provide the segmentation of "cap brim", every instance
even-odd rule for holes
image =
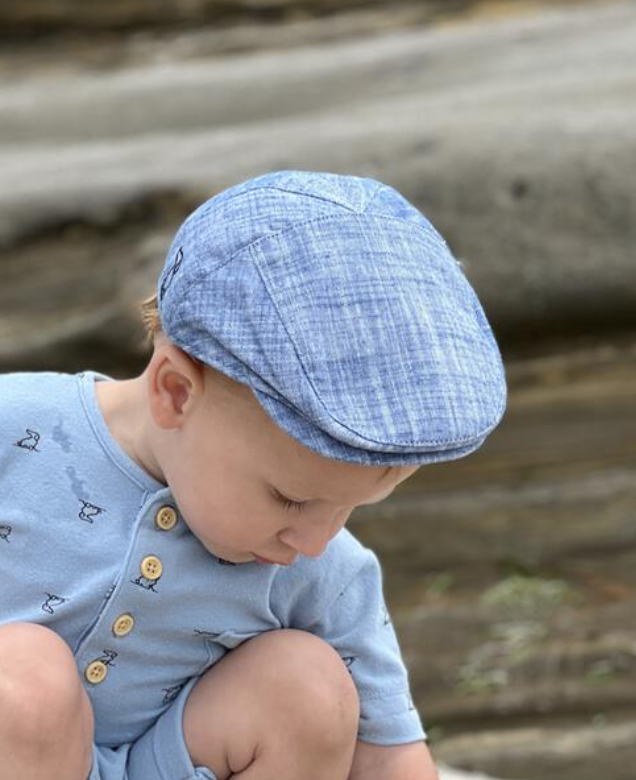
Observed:
[[[254,396],[273,422],[295,440],[323,457],[354,463],[379,466],[400,465],[420,465],[454,460],[468,455],[480,447],[487,436],[463,446],[422,452],[386,452],[386,444],[381,451],[354,447],[333,437],[314,425],[290,406],[281,402],[269,395],[252,387]]]

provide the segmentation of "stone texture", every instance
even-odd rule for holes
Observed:
[[[502,340],[525,342],[549,334],[622,326],[633,321],[636,287],[632,250],[636,234],[636,201],[630,175],[636,148],[634,89],[636,12],[632,3],[564,10],[437,30],[412,30],[333,43],[326,58],[322,46],[241,55],[228,59],[156,63],[99,74],[50,73],[0,80],[3,120],[0,130],[0,249],[4,266],[39,268],[30,278],[33,301],[44,298],[44,321],[6,302],[0,322],[0,332],[22,336],[14,348],[5,340],[2,366],[33,364],[59,338],[66,343],[108,323],[117,331],[117,342],[134,340],[130,311],[94,285],[96,261],[116,268],[122,253],[138,287],[151,288],[171,235],[190,205],[243,178],[276,168],[313,168],[375,176],[397,186],[439,225],[462,260]],[[54,273],[67,255],[76,253],[77,312],[69,312],[68,293],[60,290]],[[65,321],[62,330],[47,327],[53,317]],[[93,300],[88,313],[80,301]]]
[[[387,597],[411,676],[414,697],[424,718],[435,759],[471,772],[476,769],[500,777],[552,780],[632,779],[636,753],[634,718],[636,711],[636,512],[633,391],[636,381],[636,342],[633,337],[507,363],[511,403],[500,427],[477,453],[459,461],[426,467],[401,485],[386,502],[356,510],[350,528],[362,541],[377,550],[384,567]]]
[[[449,740],[444,749],[438,751],[440,756],[448,755],[468,766],[475,765],[482,767],[496,766],[498,772],[505,772],[505,777],[516,778],[526,777],[528,763],[533,765],[533,776],[551,780],[576,777],[582,780],[598,780],[599,776],[620,780],[632,780],[634,747],[636,740],[636,727],[633,722],[608,725],[599,720],[596,724],[580,730],[562,729],[551,731],[539,728],[529,728],[514,730],[504,741],[500,732],[485,733],[475,738]],[[483,776],[470,773],[461,773],[456,780],[479,780]],[[446,777],[442,769],[441,780],[454,780],[455,769]]]
[[[327,0],[93,0],[89,3],[79,0],[57,0],[53,3],[43,0],[23,0],[19,3],[6,3],[0,6],[0,27],[5,37],[15,37],[36,33],[40,35],[65,34],[75,31],[97,32],[114,30],[125,32],[138,27],[194,26],[202,24],[230,24],[246,19],[258,20],[261,24],[272,21],[285,22],[299,18],[317,18],[350,10],[388,7],[395,9],[403,5],[413,5],[413,0]],[[419,4],[429,13],[454,12],[479,2],[479,0],[420,0]],[[519,0],[507,0],[514,4]]]

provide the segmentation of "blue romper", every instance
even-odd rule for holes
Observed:
[[[0,564],[2,568],[0,623],[27,621],[44,625],[62,637],[72,650],[95,714],[95,739],[90,780],[160,780],[215,779],[209,768],[193,766],[181,732],[184,700],[203,673],[230,650],[261,632],[283,628],[298,628],[320,636],[338,651],[355,682],[361,703],[359,738],[387,746],[425,739],[421,721],[410,695],[407,673],[383,597],[381,572],[376,556],[343,528],[319,558],[302,557],[289,567],[256,563],[233,564],[213,556],[187,528],[169,488],[157,481],[128,456],[112,436],[99,409],[94,383],[112,378],[91,370],[76,374],[31,372],[0,374]]]

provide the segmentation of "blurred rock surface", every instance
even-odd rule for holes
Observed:
[[[455,462],[425,467],[399,487],[387,502],[356,510],[350,528],[365,543],[378,550],[384,566],[388,601],[409,667],[414,695],[430,732],[434,757],[448,764],[501,777],[541,780],[633,780],[636,752],[636,421],[633,408],[636,379],[636,335],[507,363],[511,402],[503,422],[478,453]]]
[[[235,24],[247,19],[262,24],[273,21],[279,24],[301,19],[318,19],[352,10],[389,9],[394,12],[403,7],[420,7],[419,13],[427,18],[492,4],[481,0],[408,0],[91,0],[90,4],[82,0],[21,0],[21,2],[8,2],[0,5],[0,37],[7,39],[29,36],[65,36],[74,31],[90,32],[117,31],[124,34],[139,27],[143,29],[181,26],[190,28],[202,25]],[[530,0],[506,0],[507,5],[520,6],[528,5]]]
[[[172,233],[192,206],[234,182],[276,168],[306,168],[373,176],[397,187],[427,214],[447,237],[482,299],[501,339],[511,342],[633,325],[636,299],[633,247],[636,242],[636,194],[631,182],[636,150],[636,104],[630,97],[636,87],[636,7],[631,3],[580,6],[444,28],[411,29],[289,50],[155,62],[98,73],[33,72],[21,78],[0,77],[0,168],[0,260],[13,282],[0,290],[0,367],[37,365],[51,350],[78,343],[78,356],[98,345],[124,352],[127,365],[139,357],[133,301],[152,288]]]

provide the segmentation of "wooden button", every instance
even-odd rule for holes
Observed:
[[[172,529],[176,525],[178,517],[177,518],[177,513],[172,506],[166,505],[159,509],[155,517],[155,525],[161,530],[167,531]]]
[[[159,579],[162,573],[162,563],[160,559],[153,555],[145,557],[141,562],[141,572],[144,577],[150,580],[155,580]]]
[[[89,683],[94,684],[99,684],[106,678],[108,671],[107,666],[102,661],[96,660],[89,664],[85,671],[85,676]]]
[[[130,613],[124,613],[115,620],[112,627],[113,634],[120,637],[127,635],[132,629],[134,625],[134,619]]]

